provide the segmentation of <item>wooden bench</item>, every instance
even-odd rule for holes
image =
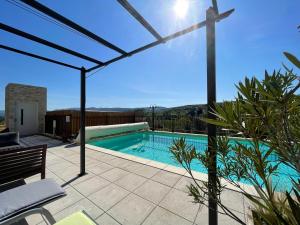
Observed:
[[[46,155],[47,145],[37,145],[39,146],[22,147],[3,149],[3,147],[0,151],[0,185],[18,180],[23,180],[29,177],[41,173],[41,179],[45,179],[45,173]]]

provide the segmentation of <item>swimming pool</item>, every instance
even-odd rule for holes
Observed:
[[[174,139],[177,139],[181,137],[185,137],[186,142],[195,146],[198,152],[204,151],[207,147],[207,136],[185,134],[171,133],[159,132],[145,131],[143,132],[139,132],[131,133],[124,135],[105,138],[96,140],[92,140],[88,142],[88,144],[116,151],[127,154],[133,155],[139,157],[156,161],[170,165],[181,167],[174,159],[169,149],[172,144]],[[276,182],[280,180],[280,185],[286,185],[284,186],[278,186],[278,189],[283,189],[291,187],[290,181],[288,177],[290,175],[295,176],[298,174],[290,168],[282,164],[279,169],[280,173],[279,175],[272,178],[273,182]],[[207,170],[201,165],[196,161],[192,163],[192,169],[199,172],[207,173]],[[252,144],[247,140],[239,140],[237,141],[246,146]],[[234,143],[237,139],[229,140]],[[268,146],[264,146],[262,148],[266,147]]]

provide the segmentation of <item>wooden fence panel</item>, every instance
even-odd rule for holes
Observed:
[[[66,138],[74,137],[78,134],[80,127],[80,112],[73,110],[62,110],[56,111],[47,112],[46,119],[46,125],[45,132]],[[98,112],[86,111],[86,126],[108,125],[129,123],[140,122],[142,117],[141,115],[136,116],[136,112]],[[56,123],[56,127],[54,130],[53,124]],[[52,122],[55,120],[57,122]]]

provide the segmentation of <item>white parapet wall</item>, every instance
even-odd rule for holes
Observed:
[[[85,128],[85,140],[86,142],[92,139],[97,138],[108,136],[125,133],[138,131],[143,130],[149,130],[149,126],[147,122],[139,122],[139,123],[119,124],[111,125],[91,126]],[[76,140],[77,143],[80,143],[80,130]]]

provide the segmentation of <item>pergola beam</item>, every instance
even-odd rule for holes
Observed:
[[[212,6],[216,14],[218,15],[219,13],[217,0],[212,0]]]
[[[160,40],[155,41],[151,43],[141,47],[127,53],[129,54],[125,55],[122,55],[107,61],[102,64],[104,65],[97,65],[85,71],[89,72],[91,71],[110,64],[120,60],[138,53],[146,50],[153,47],[171,40],[191,32],[207,25],[207,20],[203,21],[198,23],[185,29],[172,34],[165,37]],[[215,20],[217,21],[221,21],[223,19],[227,17],[234,12],[234,8],[221,14],[217,15]]]
[[[3,45],[0,44],[0,48],[13,52],[24,55],[34,58],[36,58],[45,61],[49,62],[63,66],[78,70],[81,70],[81,68],[65,63],[55,60],[41,56],[31,53],[20,50],[10,47]]]
[[[76,23],[58,13],[53,10],[34,0],[19,0],[22,2],[41,12],[54,19],[68,26],[90,38],[105,46],[118,52],[122,54],[126,54],[126,52],[118,47],[107,41],[90,31]]]
[[[150,32],[157,40],[161,40],[162,38],[160,34],[152,27],[138,11],[126,0],[117,0],[134,18]]]
[[[0,29],[16,35],[30,40],[41,44],[69,54],[86,60],[97,64],[100,65],[101,65],[103,64],[104,63],[98,60],[82,54],[72,50],[59,45],[41,38],[25,32],[7,25],[2,23],[0,23]]]

